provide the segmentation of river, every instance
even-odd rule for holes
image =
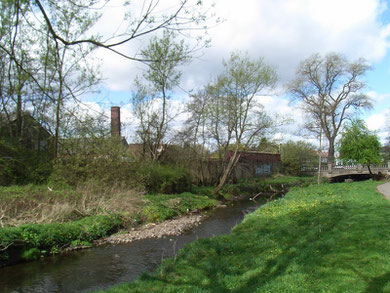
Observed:
[[[125,282],[133,281],[144,272],[149,272],[155,269],[164,259],[175,255],[185,244],[190,243],[200,238],[206,238],[230,233],[232,228],[242,221],[245,213],[251,212],[266,202],[266,199],[257,199],[257,202],[248,200],[237,202],[230,206],[213,210],[207,218],[197,227],[179,236],[171,236],[159,239],[149,239],[139,240],[129,244],[106,245],[49,257],[36,261],[16,265],[0,269],[0,293],[19,292],[85,292],[103,289]]]

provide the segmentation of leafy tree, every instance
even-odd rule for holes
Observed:
[[[210,97],[206,113],[208,131],[215,142],[219,152],[219,156],[223,164],[222,173],[214,193],[218,192],[228,180],[240,157],[240,150],[245,150],[258,143],[262,137],[275,127],[275,122],[264,110],[263,106],[257,101],[257,96],[274,87],[277,80],[277,75],[274,69],[265,63],[261,57],[256,60],[251,60],[247,54],[232,53],[228,61],[223,61],[224,69],[223,73],[218,76],[216,82],[207,87],[208,94]],[[233,153],[227,165],[223,163],[226,155],[226,151],[233,146]]]
[[[137,80],[136,84],[138,88],[138,92],[132,97],[133,111],[139,122],[137,133],[143,145],[144,154],[148,154],[152,161],[158,161],[167,145],[166,137],[169,130],[169,126],[174,116],[174,112],[169,108],[170,93],[174,86],[178,85],[182,73],[177,68],[178,66],[186,63],[189,59],[189,53],[188,48],[183,41],[179,42],[174,42],[175,34],[171,32],[165,31],[162,38],[152,38],[147,48],[142,51],[142,57],[155,61],[148,63],[149,67],[143,75],[146,85]]]
[[[284,172],[291,175],[300,175],[302,171],[302,167],[311,167],[315,165],[317,161],[317,156],[315,148],[312,144],[302,141],[298,141],[296,142],[292,141],[288,141],[280,146],[281,153],[281,157],[283,173]]]
[[[362,109],[370,109],[372,106],[371,99],[362,92],[366,84],[362,79],[369,67],[362,58],[351,63],[339,54],[332,53],[323,57],[318,54],[313,55],[301,63],[297,70],[297,78],[288,85],[289,89],[293,97],[301,103],[303,111],[307,114],[308,118],[305,126],[310,131],[317,133],[324,133],[329,143],[328,156],[328,161],[334,163],[335,141],[345,121],[351,118],[358,111]]]
[[[368,130],[363,120],[354,120],[350,125],[346,126],[342,133],[342,137],[340,141],[340,149],[339,147],[340,156],[342,159],[359,163],[367,165],[369,171],[371,175],[372,173],[370,166],[372,164],[380,163],[381,161],[380,151],[381,145],[378,138],[376,134]]]

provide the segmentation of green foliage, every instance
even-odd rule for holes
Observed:
[[[345,160],[368,165],[378,163],[380,163],[381,159],[380,152],[381,145],[378,138],[376,134],[370,131],[369,131],[363,120],[354,120],[350,125],[346,126],[342,134],[342,137],[340,141],[340,146],[339,150],[341,158]]]
[[[228,235],[199,240],[183,248],[176,257],[167,260],[153,273],[144,275],[134,283],[126,284],[107,290],[109,292],[288,292],[388,292],[390,288],[388,277],[390,269],[390,256],[387,252],[390,239],[390,228],[387,221],[390,216],[390,203],[375,191],[376,181],[365,182],[316,185],[306,188],[296,188],[281,199],[268,203],[250,215]]]
[[[151,161],[155,162],[160,161],[161,152],[160,148],[166,144],[166,135],[169,130],[172,119],[177,113],[172,112],[172,108],[169,103],[170,97],[170,92],[180,81],[181,73],[178,67],[185,64],[189,60],[190,52],[189,48],[185,45],[184,40],[177,42],[176,35],[173,31],[164,30],[162,38],[155,37],[151,38],[147,47],[140,52],[143,59],[148,60],[148,68],[143,75],[145,82],[142,82],[137,78],[136,82],[137,92],[132,98],[133,110],[134,114],[139,120],[137,132],[140,140],[145,147],[143,155],[148,157]]]
[[[134,175],[134,157],[127,147],[123,145],[120,138],[114,138],[108,139],[101,137],[86,137],[82,139],[70,139],[63,142],[64,153],[56,160],[51,178],[51,181],[55,182],[64,183],[76,186],[91,180],[99,181],[103,185],[130,184]]]
[[[193,193],[196,194],[204,195],[210,198],[218,198],[222,197],[226,199],[231,199],[233,196],[246,197],[255,195],[260,192],[274,192],[274,190],[285,190],[286,187],[299,185],[300,186],[307,186],[315,182],[313,177],[279,176],[266,178],[251,178],[239,180],[236,184],[226,184],[217,194],[213,194],[214,186],[197,186],[192,188]],[[270,186],[272,186],[272,191]]]
[[[164,92],[172,89],[180,81],[181,73],[177,68],[189,61],[190,52],[188,47],[183,40],[176,42],[175,37],[176,36],[174,32],[165,30],[162,37],[160,38],[155,37],[151,39],[147,48],[141,51],[141,55],[147,60],[151,60],[153,61],[148,63],[149,69],[144,74],[145,79],[150,83],[155,93],[159,95],[164,95]]]
[[[297,186],[308,186],[314,183],[317,183],[316,178],[312,176],[279,176],[281,175],[269,178],[266,179],[266,183],[274,185],[274,184],[278,185]]]
[[[32,248],[25,250],[22,254],[22,258],[27,261],[35,260],[39,259],[41,255],[41,251],[37,248]]]
[[[56,253],[63,247],[70,244],[75,241],[84,242],[91,242],[96,239],[106,236],[115,231],[122,226],[122,218],[118,215],[97,215],[81,219],[77,221],[60,224],[61,223],[41,224],[28,224],[17,227],[8,227],[0,228],[0,248],[6,250],[0,250],[0,255],[6,254],[7,250],[16,249],[22,249],[22,257],[27,260],[35,258],[37,254],[37,250],[41,251],[46,251],[52,253]],[[21,244],[16,248],[14,247],[15,243]],[[1,260],[5,257],[0,257]]]
[[[282,169],[283,173],[291,175],[300,175],[302,167],[307,166],[305,167],[310,167],[316,164],[318,161],[314,146],[309,143],[302,141],[292,142],[294,141],[289,141],[281,145],[280,149],[281,153]]]
[[[85,241],[77,239],[78,240],[73,240],[70,245],[71,247],[86,246],[91,247],[92,245],[93,244],[89,241]]]
[[[0,185],[5,186],[13,184],[22,184],[31,183],[40,184],[48,180],[48,178],[52,169],[51,158],[48,152],[46,151],[31,150],[21,146],[17,143],[0,139]]]
[[[150,222],[161,221],[181,215],[194,210],[199,210],[207,208],[215,205],[218,202],[205,196],[196,195],[186,192],[180,194],[174,195],[161,194],[153,195],[147,195],[146,198],[148,202],[142,210],[142,214],[146,221]]]
[[[155,163],[147,162],[142,162],[137,166],[136,177],[138,182],[145,188],[147,192],[152,193],[180,193],[186,191],[191,191],[191,185],[192,181],[191,174],[188,169]]]
[[[214,196],[213,191],[214,187],[212,186],[193,186],[192,188],[192,192],[195,194],[203,195],[208,197],[211,198],[215,197],[215,194]]]

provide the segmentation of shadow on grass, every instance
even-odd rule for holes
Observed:
[[[370,281],[366,290],[365,293],[376,293],[385,292],[383,291],[386,285],[390,283],[390,272],[388,272],[386,273],[374,278]]]

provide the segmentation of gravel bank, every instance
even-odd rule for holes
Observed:
[[[174,219],[165,221],[157,224],[151,223],[143,225],[138,228],[134,228],[130,231],[124,233],[120,233],[112,235],[104,239],[99,240],[95,242],[96,245],[107,244],[131,243],[136,240],[144,239],[149,238],[161,238],[164,236],[173,236],[182,234],[182,233],[199,225],[206,216],[199,214],[192,214],[190,215],[185,215],[181,217]]]

